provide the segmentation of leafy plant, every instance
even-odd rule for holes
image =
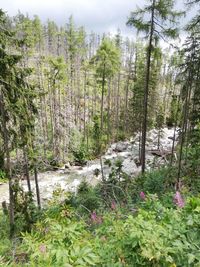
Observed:
[[[62,267],[66,266],[70,267],[91,266],[95,266],[99,262],[99,258],[94,251],[94,245],[92,241],[91,235],[85,230],[85,224],[82,222],[75,221],[72,214],[66,205],[62,207],[62,208],[58,210],[59,215],[57,220],[48,217],[44,218],[42,222],[38,222],[37,227],[32,233],[28,234],[23,234],[23,243],[21,247],[22,251],[28,251],[30,259],[31,266],[53,266]]]
[[[85,181],[82,181],[78,188],[75,204],[76,202],[76,206],[78,209],[78,211],[83,212],[89,213],[99,208],[101,201],[100,196],[95,188],[94,188]]]
[[[74,150],[73,152],[74,160],[76,164],[80,164],[82,166],[86,164],[88,156],[87,150],[84,144],[82,142],[80,146],[77,150]]]
[[[6,173],[2,170],[0,168],[0,183],[4,183],[7,182]]]

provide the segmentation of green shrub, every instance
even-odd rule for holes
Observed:
[[[134,182],[133,181],[134,186],[132,189],[138,196],[138,193],[142,191],[147,192],[151,194],[157,194],[160,196],[168,192],[174,191],[176,180],[175,182],[176,174],[176,173],[174,169],[170,168],[161,168],[161,169],[150,171],[145,173],[145,175],[140,175],[136,178]]]
[[[169,209],[164,207],[155,196],[147,197],[147,199],[134,215],[128,215],[128,219],[124,214],[108,215],[104,217],[104,222],[96,231],[96,242],[101,264],[96,266],[104,266],[108,267],[113,266],[134,266],[138,267],[143,266],[155,266],[170,267],[175,266],[180,267],[189,266],[191,267],[200,266],[200,256],[199,252],[200,236],[199,228],[200,222],[200,200],[193,199],[189,199],[188,203],[184,209]]]
[[[76,148],[78,149],[73,151],[73,155],[75,163],[80,165],[83,166],[86,164],[88,157],[87,149],[85,145],[82,143],[79,148]]]
[[[8,217],[5,215],[0,211],[0,234],[1,238],[0,247],[0,266],[2,266],[4,266],[3,263],[10,259],[11,255],[11,247],[12,245],[8,237],[9,237],[9,226]],[[2,263],[2,265],[1,265],[1,261]]]
[[[117,134],[116,141],[125,141],[126,139],[126,134],[123,132],[121,131]]]
[[[3,183],[7,182],[6,174],[5,171],[4,171],[0,169],[0,183]]]
[[[100,267],[134,267],[140,267],[144,266],[149,267],[196,267],[200,266],[200,255],[199,251],[200,243],[200,197],[194,197],[185,199],[185,207],[181,208],[168,208],[167,205],[161,203],[157,195],[146,195],[145,199],[141,200],[133,210],[125,211],[119,207],[113,210],[105,210],[102,214],[98,211],[102,219],[98,224],[96,223],[90,228],[77,214],[77,210],[73,210],[70,206],[64,204],[50,207],[43,211],[43,216],[34,226],[31,233],[23,233],[22,244],[15,249],[15,262],[13,261],[8,266],[35,266],[47,267],[51,266],[60,267],[70,266],[77,267],[87,267],[91,266]],[[0,266],[6,266],[8,258],[4,258],[2,252],[9,256],[9,242],[7,238],[6,240],[0,248]],[[91,190],[86,183],[83,183],[79,189],[79,194],[85,194]],[[0,231],[3,240],[6,236],[3,227]],[[24,256],[23,261],[20,261],[22,255]],[[171,196],[171,203],[173,200],[173,196]]]
[[[28,192],[25,192],[23,188],[20,186],[18,181],[14,181],[16,182],[13,185],[14,196],[15,212],[14,216],[15,222],[15,232],[16,236],[19,236],[20,232],[27,231],[31,231],[32,226],[36,221],[40,215],[40,213],[34,203],[32,193]]]
[[[70,210],[67,206],[62,206],[62,208],[58,210],[59,215],[57,220],[47,217],[43,219],[43,221],[37,223],[35,229],[32,233],[23,235],[23,242],[21,246],[21,251],[28,251],[29,260],[29,264],[26,266],[37,266],[46,267],[50,266],[61,267],[84,267],[95,266],[99,262],[99,258],[94,251],[94,244],[93,239],[90,233],[85,230],[85,223],[74,220],[73,216]]]
[[[80,213],[85,213],[87,214],[99,208],[101,204],[101,200],[99,195],[96,189],[94,188],[85,181],[82,181],[78,188],[76,197],[75,198],[74,202],[75,206]]]

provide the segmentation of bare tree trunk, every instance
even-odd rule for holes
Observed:
[[[173,139],[172,148],[170,163],[172,167],[173,162],[173,160],[175,145],[176,133],[177,125],[178,121],[177,123],[178,118],[179,108],[180,98],[180,94],[178,97],[178,106],[176,111],[176,115],[174,129]]]
[[[103,167],[103,163],[101,155],[100,158],[100,163],[101,169],[102,181],[105,182],[104,172]]]
[[[143,103],[144,109],[144,113],[142,129],[142,139],[141,154],[142,172],[143,174],[145,171],[145,166],[146,148],[145,150],[146,142],[147,123],[148,106],[148,102],[149,86],[150,73],[151,63],[152,46],[154,27],[154,18],[155,4],[155,0],[153,0],[153,4],[151,14],[151,29],[150,33],[148,49],[147,56],[146,76],[145,86]]]
[[[125,132],[127,132],[128,126],[128,118],[127,114],[128,110],[128,98],[129,86],[130,74],[128,74],[126,85],[125,94],[125,102],[124,117],[124,127],[123,127]]]
[[[84,74],[84,119],[83,117],[84,123],[84,142],[86,138],[86,93],[87,79],[87,73],[85,69]]]
[[[25,146],[23,149],[24,158],[24,162],[25,172],[27,183],[29,193],[30,191],[31,193],[31,185],[30,181],[29,168],[28,157],[27,153],[27,149]]]
[[[117,84],[117,101],[116,105],[117,103],[116,112],[116,127],[117,137],[119,133],[119,108],[120,104],[119,106],[120,92],[120,86],[121,76],[119,71],[118,75]]]
[[[41,208],[40,193],[39,189],[38,178],[38,174],[36,165],[35,164],[34,171],[35,184],[36,188],[36,194],[38,207],[40,210]]]
[[[112,133],[110,125],[110,97],[111,91],[110,93],[111,89],[110,91],[111,87],[110,89],[111,85],[111,81],[109,79],[108,86],[108,100],[107,115],[107,144],[109,144],[110,140],[111,133]]]
[[[142,125],[140,125],[139,132],[139,148],[138,146],[139,152],[139,161],[141,165],[141,137],[142,129]]]
[[[45,96],[40,96],[39,100],[40,108],[40,118],[42,130],[44,140],[43,141],[43,156],[45,160],[47,155],[46,150],[47,150],[46,146],[47,140],[48,142],[47,131],[48,133],[46,118],[46,102],[44,100]],[[40,68],[40,62],[37,62],[37,66],[38,70],[39,70],[37,75],[38,77],[39,89],[44,92],[43,84],[42,73],[42,68]]]
[[[128,70],[127,79],[125,87],[125,99],[124,116],[124,123],[123,128],[126,133],[127,133],[128,127],[128,109],[129,93],[129,88],[131,76],[131,66],[132,62],[133,54],[134,53],[132,49],[131,49],[129,58],[128,59]],[[136,68],[135,66],[135,77],[136,77],[136,70],[137,72]],[[137,53],[136,52],[135,57],[137,57]],[[135,58],[135,65],[136,67],[136,60]]]
[[[157,148],[159,151],[160,147],[160,143],[161,133],[161,129],[159,127],[158,132],[158,139]]]
[[[104,103],[104,98],[105,84],[105,62],[104,64],[103,74],[102,81],[102,87],[101,102],[101,136],[103,133],[103,117]]]
[[[189,89],[187,91],[186,100],[185,98],[185,103],[183,111],[184,112],[183,115],[182,129],[181,136],[180,149],[178,163],[178,170],[177,177],[176,190],[179,190],[180,188],[180,181],[181,171],[182,161],[183,151],[183,147],[185,140],[185,138],[187,130],[187,123],[189,106],[190,92],[191,94],[192,81],[190,81],[190,73],[189,76],[189,80],[188,85]]]
[[[54,135],[54,130],[53,115],[53,110],[52,97],[51,88],[49,82],[48,83],[48,84],[49,100],[48,98],[49,102],[49,105],[50,119],[51,135],[52,139],[52,148],[54,152],[54,141],[53,143]]]

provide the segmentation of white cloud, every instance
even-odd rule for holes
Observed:
[[[1,8],[9,13],[7,14],[11,16],[16,15],[19,9],[23,13],[28,13],[31,17],[35,14],[42,18],[43,22],[47,20],[47,18],[54,20],[60,25],[66,22],[71,14],[73,15],[77,24],[82,26],[86,26],[86,29],[101,32],[106,31],[114,25],[116,25],[116,30],[118,27],[123,28],[123,32],[126,29],[125,24],[130,11],[134,9],[135,5],[132,1],[128,0],[105,0],[107,1],[99,0],[0,0]]]
[[[8,15],[12,16],[17,14],[19,9],[22,13],[27,13],[31,16],[37,14],[41,18],[44,23],[48,18],[55,21],[57,24],[62,25],[67,22],[70,15],[74,15],[75,23],[81,26],[85,26],[88,31],[93,31],[101,33],[110,31],[111,32],[115,32],[120,27],[122,34],[131,36],[134,31],[126,27],[126,21],[131,11],[135,9],[136,5],[142,5],[146,1],[144,0],[80,0],[0,0],[0,5],[3,10],[8,11]],[[178,1],[182,4],[182,0]]]

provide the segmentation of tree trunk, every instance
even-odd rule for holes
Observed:
[[[12,239],[14,236],[15,229],[14,218],[14,198],[12,184],[12,176],[11,169],[10,158],[9,143],[8,145],[9,140],[7,127],[6,122],[5,110],[4,105],[4,101],[2,92],[0,92],[0,108],[2,120],[2,128],[4,147],[4,155],[6,156],[5,165],[5,169],[7,177],[9,181],[9,214],[10,232],[10,238]]]
[[[110,126],[111,126],[110,123],[110,99],[111,87],[110,89],[111,85],[111,81],[109,79],[108,86],[108,101],[107,105],[108,103],[107,112],[107,144],[109,144],[111,135],[112,133]]]
[[[104,102],[104,98],[105,84],[105,62],[104,65],[102,80],[102,87],[101,102],[101,136],[103,133],[103,116]]]
[[[84,121],[83,120],[84,126],[84,142],[86,139],[86,94],[87,80],[87,73],[85,69],[84,74],[84,109],[83,113],[84,111],[84,115],[83,119]]]
[[[117,84],[117,101],[116,105],[117,103],[116,110],[116,127],[117,139],[119,135],[119,108],[120,92],[120,87],[121,75],[119,71],[118,75]]]
[[[123,128],[125,132],[126,133],[127,133],[128,127],[128,101],[129,85],[130,77],[130,73],[129,73],[127,78],[125,93],[125,102],[124,117],[124,124]]]
[[[174,153],[175,146],[176,132],[178,121],[177,122],[178,118],[179,108],[180,98],[180,94],[178,97],[178,106],[176,111],[176,115],[174,129],[173,140],[172,147],[171,158],[170,160],[171,166],[173,165],[173,161]]]
[[[30,181],[29,168],[28,157],[27,153],[27,149],[26,146],[23,150],[24,158],[24,162],[25,172],[27,183],[29,193],[30,191],[31,193],[31,185]]]
[[[36,189],[36,194],[38,207],[40,210],[41,208],[40,193],[39,188],[38,179],[38,175],[37,168],[35,165],[34,170],[34,174]]]
[[[187,129],[187,121],[188,117],[189,103],[190,96],[192,84],[191,78],[189,73],[188,84],[189,90],[188,88],[186,97],[185,101],[185,104],[183,108],[183,116],[182,129],[181,136],[180,149],[178,163],[178,168],[177,179],[176,190],[179,190],[180,188],[180,184],[181,168],[182,162],[183,150],[183,146],[185,141],[185,137]]]
[[[144,97],[143,101],[144,111],[142,129],[142,139],[141,154],[142,172],[143,174],[145,171],[145,151],[146,141],[147,123],[148,105],[149,84],[150,75],[151,59],[152,49],[152,45],[154,29],[154,18],[155,4],[155,0],[153,0],[153,2],[151,14],[151,27],[149,41],[148,49],[147,54],[147,58],[146,75],[145,88],[144,93]]]

